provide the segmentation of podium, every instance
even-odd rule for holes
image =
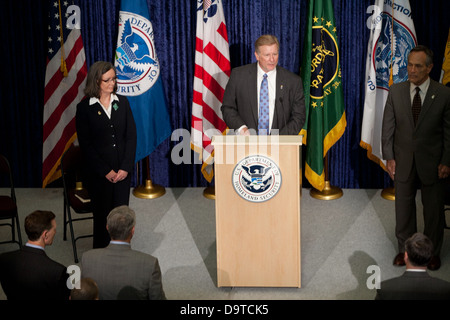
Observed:
[[[301,287],[300,207],[301,189],[301,146],[302,136],[214,136],[212,142],[215,154],[214,163],[215,168],[217,273],[218,287]]]

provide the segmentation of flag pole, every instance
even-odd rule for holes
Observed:
[[[165,193],[165,189],[164,187],[159,185],[153,184],[151,180],[150,175],[149,157],[148,155],[145,159],[146,167],[147,169],[145,183],[146,184],[137,186],[133,191],[133,195],[138,198],[147,199],[153,199],[158,198],[164,195]]]
[[[314,188],[313,187],[310,191],[310,195],[314,198],[321,200],[333,200],[342,197],[343,193],[342,189],[338,187],[332,186],[331,187],[328,175],[328,151],[327,153],[324,160],[325,183],[324,190],[320,191]]]
[[[394,34],[394,6],[392,6],[392,15],[391,20],[392,18],[391,26],[392,30],[391,31],[391,42],[390,40],[391,46],[391,54],[389,70],[390,75],[389,76],[389,87],[391,87],[392,86],[394,82],[393,77],[393,70],[394,50],[394,38],[393,40]],[[380,195],[385,199],[390,200],[395,200],[395,190],[393,187],[384,188]]]

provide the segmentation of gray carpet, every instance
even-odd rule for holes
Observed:
[[[308,189],[303,189],[301,204],[301,230],[302,288],[218,288],[216,282],[215,201],[203,197],[203,188],[169,188],[163,197],[150,200],[136,198],[131,194],[130,206],[137,212],[137,223],[135,235],[132,241],[132,248],[157,256],[162,270],[164,290],[168,299],[187,300],[292,300],[296,299],[311,300],[372,300],[376,291],[368,288],[365,281],[373,274],[367,272],[368,267],[374,265],[379,266],[382,280],[400,275],[405,269],[392,266],[397,247],[394,231],[394,202],[381,197],[381,190],[367,190],[345,189],[343,197],[335,200],[318,200],[311,197]],[[74,264],[71,241],[63,241],[63,203],[62,188],[46,189],[16,189],[21,226],[26,215],[37,209],[53,211],[57,216],[57,233],[53,245],[46,249],[47,255],[66,266]],[[441,259],[442,269],[430,273],[434,276],[450,281],[450,230],[446,230]],[[79,257],[92,247],[92,238],[78,240]],[[91,232],[91,222],[78,222],[75,228],[77,235]],[[0,247],[0,253],[17,249],[19,245],[3,243]],[[423,231],[419,193],[417,198],[419,231]],[[0,241],[10,236],[9,228],[0,227]],[[4,293],[0,289],[0,300],[6,300]],[[24,229],[21,235],[26,242]],[[5,189],[0,189],[3,194]]]

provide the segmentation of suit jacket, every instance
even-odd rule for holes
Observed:
[[[409,81],[393,85],[390,89],[385,107],[382,128],[382,146],[383,158],[387,160],[396,159],[396,179],[403,182],[407,179],[412,167],[414,158],[419,177],[424,184],[431,184],[438,181],[437,168],[440,163],[450,166],[450,89],[431,79],[430,83],[416,126],[414,124],[412,113]]]
[[[157,300],[166,299],[162,285],[161,272],[157,258],[145,253],[133,250],[130,245],[118,244],[110,244],[107,248],[89,250],[83,254],[81,267],[82,277],[89,277],[95,280],[99,288],[99,298],[105,300],[115,300],[130,293],[135,295],[127,298],[139,300]]]
[[[0,281],[8,300],[67,300],[70,293],[66,283],[69,276],[66,272],[66,267],[59,263],[54,261],[47,256],[44,250],[26,246],[24,246],[19,250],[0,255]]]
[[[91,171],[98,177],[103,178],[112,170],[118,171],[120,169],[131,172],[135,163],[136,143],[136,128],[132,112],[127,98],[123,96],[117,95],[119,99],[117,103],[118,108],[111,107],[111,119],[108,118],[100,104],[89,105],[89,98],[85,98],[77,105],[76,118],[76,124],[78,140],[84,156]]]
[[[230,129],[236,130],[245,125],[249,128],[257,131],[258,127],[257,63],[253,63],[233,69],[225,90],[221,109],[224,121]],[[276,73],[276,91],[274,115],[271,129],[279,129],[279,135],[298,135],[304,124],[306,116],[302,79],[297,75],[277,65]]]
[[[432,277],[426,272],[420,272],[406,271],[402,276],[381,282],[380,287],[377,291],[376,300],[450,300],[450,283],[446,281]]]

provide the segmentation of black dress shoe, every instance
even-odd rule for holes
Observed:
[[[404,253],[398,253],[394,259],[393,264],[393,265],[398,266],[405,266]]]
[[[434,271],[439,269],[441,265],[440,257],[438,256],[433,256],[429,263],[428,262],[427,268],[430,270]]]

